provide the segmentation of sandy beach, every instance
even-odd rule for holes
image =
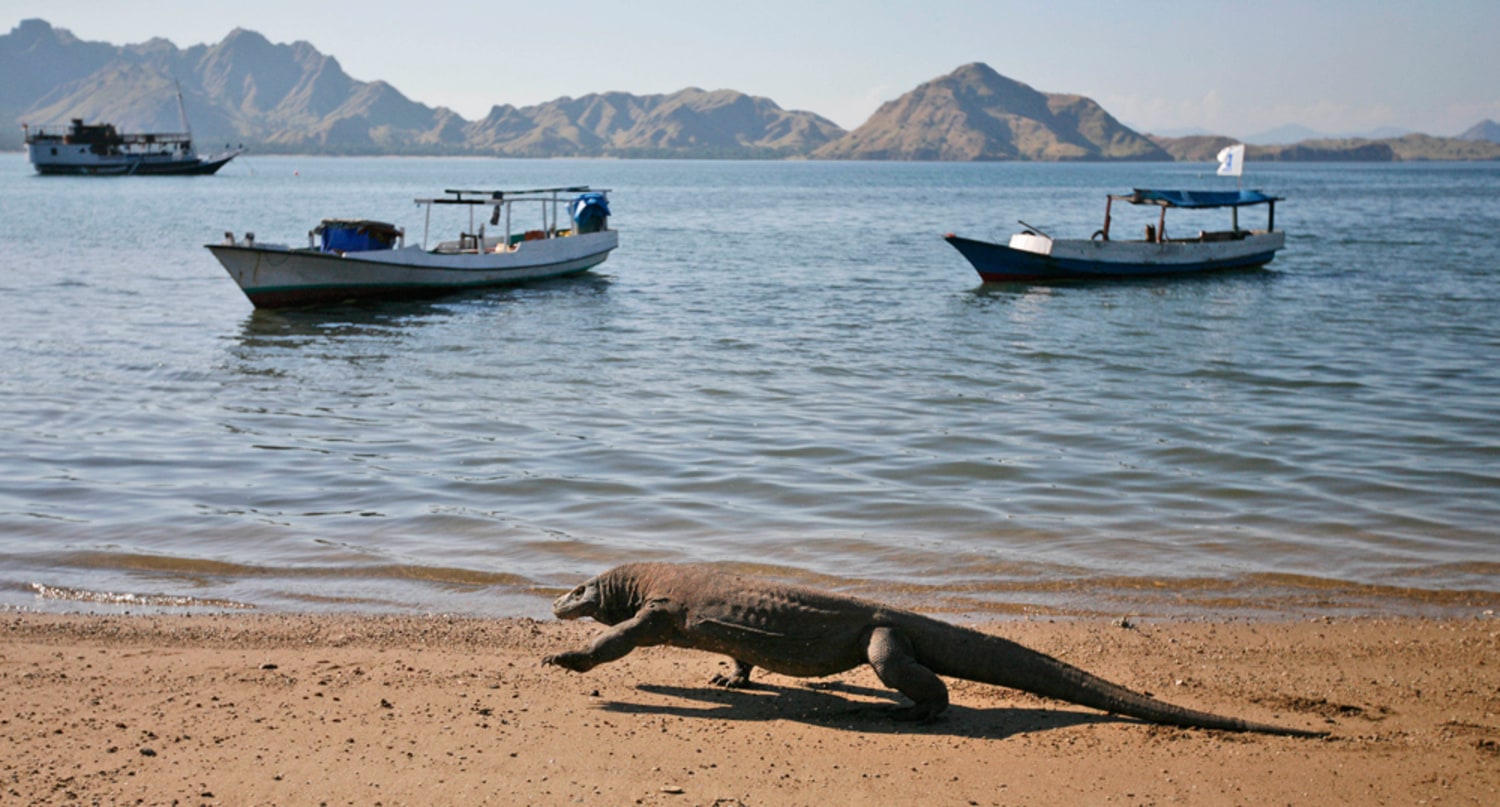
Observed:
[[[1137,624],[1037,619],[980,626],[1171,702],[1256,720],[1332,732],[1327,740],[1163,728],[1005,689],[952,680],[953,706],[941,720],[925,725],[893,724],[881,711],[895,699],[867,669],[816,682],[760,674],[758,689],[725,691],[706,682],[729,665],[718,656],[666,648],[645,649],[582,676],[539,664],[540,656],[582,644],[600,628],[594,624],[457,618],[269,615],[64,615],[17,612],[0,616],[0,804],[515,804],[690,805],[877,804],[1500,804],[1500,623],[1491,614],[1463,620],[1145,621]]]

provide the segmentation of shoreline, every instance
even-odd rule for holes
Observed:
[[[728,669],[723,657],[669,648],[645,648],[582,676],[539,664],[542,655],[585,644],[599,625],[512,618],[271,614],[112,615],[0,612],[0,794],[28,803],[362,804],[469,803],[728,805],[906,802],[945,804],[1096,803],[1484,804],[1500,800],[1500,622],[1490,615],[1464,619],[1380,618],[1133,620],[1058,617],[992,622],[978,626],[1170,702],[1253,720],[1332,732],[1320,740],[1161,727],[998,687],[949,679],[954,707],[934,724],[893,724],[879,712],[894,699],[867,668],[813,681],[759,673],[757,689],[726,691],[706,685],[709,675]]]
[[[1257,574],[1228,579],[1174,578],[1150,575],[1134,577],[1083,577],[1018,584],[1009,582],[987,589],[956,582],[950,585],[913,585],[900,582],[837,578],[814,572],[777,570],[780,579],[886,603],[967,624],[1030,619],[1109,619],[1286,621],[1331,616],[1348,619],[1399,617],[1423,619],[1483,618],[1500,612],[1500,592],[1473,588],[1422,588],[1300,576]],[[506,585],[453,583],[436,592],[415,586],[396,592],[385,586],[383,599],[358,595],[345,588],[343,598],[315,598],[309,591],[267,588],[245,593],[228,585],[220,595],[165,590],[115,590],[21,581],[0,581],[0,616],[17,613],[172,616],[189,614],[242,613],[268,615],[291,613],[335,617],[434,615],[481,619],[550,618],[549,606],[568,586],[534,582]],[[764,569],[720,563],[725,568],[764,574]]]

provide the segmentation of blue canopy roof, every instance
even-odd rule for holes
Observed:
[[[1155,204],[1170,207],[1195,208],[1234,207],[1269,203],[1281,199],[1258,191],[1237,190],[1233,191],[1203,191],[1135,189],[1131,195],[1113,197],[1134,204]]]

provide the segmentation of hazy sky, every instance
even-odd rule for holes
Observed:
[[[358,80],[384,79],[414,100],[478,119],[497,103],[524,105],[595,92],[665,93],[691,86],[734,89],[769,98],[785,108],[815,111],[850,129],[863,122],[881,103],[969,62],[979,61],[1040,91],[1089,95],[1126,124],[1152,133],[1194,127],[1241,137],[1289,123],[1328,133],[1365,131],[1386,125],[1451,136],[1486,118],[1500,118],[1500,0],[1181,0],[1099,0],[924,0],[898,3],[879,0],[751,0],[747,2],[430,0],[340,2],[255,0],[227,3],[210,0],[4,0],[0,23],[7,31],[24,18],[41,18],[84,39],[127,45],[161,35],[181,47],[218,42],[237,26],[257,31],[276,43],[307,40]]]

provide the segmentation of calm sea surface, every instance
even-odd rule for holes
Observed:
[[[1234,187],[1209,166],[297,158],[248,156],[205,178],[41,178],[15,153],[0,156],[0,608],[118,610],[218,608],[541,616],[558,590],[615,563],[642,559],[710,561],[935,611],[984,616],[1026,613],[1156,614],[1483,613],[1500,600],[1500,164],[1253,165],[1244,185],[1286,196],[1276,213],[1289,245],[1267,271],[1111,284],[984,286],[941,233],[1006,239],[1019,218],[1057,236],[1086,236],[1102,224],[1104,194],[1144,186]],[[573,279],[423,302],[256,313],[203,246],[229,230],[298,244],[323,216],[376,217],[422,232],[416,198],[444,189],[579,184],[609,187],[622,245],[599,270]],[[1228,215],[1168,217],[1173,232],[1224,225]],[[1117,212],[1115,226],[1133,232],[1155,216]],[[445,238],[460,228],[435,216]]]

